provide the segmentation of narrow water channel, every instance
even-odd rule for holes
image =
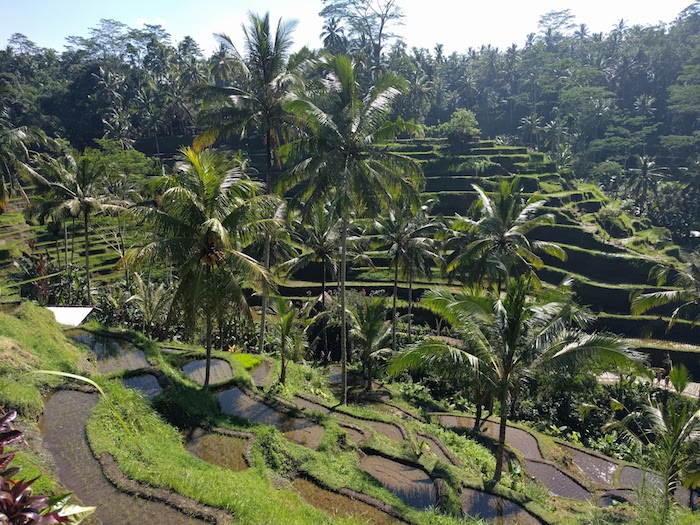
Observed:
[[[164,504],[131,496],[119,491],[104,477],[99,463],[91,453],[85,432],[85,427],[91,412],[98,400],[97,395],[71,391],[58,391],[46,400],[44,415],[40,423],[44,445],[51,453],[56,463],[60,481],[86,505],[93,505],[97,507],[96,514],[83,523],[91,525],[101,523],[105,525],[198,525],[204,522],[185,515],[171,507]]]

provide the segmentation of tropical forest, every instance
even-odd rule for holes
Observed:
[[[297,21],[254,10],[216,35],[217,49],[209,54],[190,36],[177,40],[160,24],[129,25],[106,17],[56,51],[15,32],[0,49],[0,524],[17,525],[78,524],[356,524],[687,525],[700,523],[700,109],[700,1],[691,2],[671,23],[631,25],[621,20],[605,32],[593,32],[568,9],[543,14],[523,45],[471,47],[461,52],[409,47],[400,34],[405,17],[400,0],[321,0],[322,48],[297,47]]]

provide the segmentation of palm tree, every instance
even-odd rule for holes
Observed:
[[[662,286],[667,280],[668,276],[673,270],[676,274],[675,285],[679,289],[653,292],[642,294],[637,293],[632,299],[631,308],[633,315],[639,315],[658,307],[668,305],[676,305],[668,324],[668,329],[672,328],[677,320],[684,317],[689,317],[692,323],[696,324],[700,322],[700,249],[696,249],[696,251],[690,254],[685,268],[681,270],[664,266],[660,266],[655,269],[655,274],[658,286]]]
[[[227,136],[236,133],[244,136],[252,129],[257,129],[263,134],[266,154],[266,168],[265,179],[267,192],[272,192],[272,172],[273,164],[287,117],[282,109],[282,100],[293,86],[301,84],[301,78],[287,70],[287,62],[292,43],[291,34],[297,25],[296,21],[279,21],[273,34],[268,13],[261,17],[250,12],[248,25],[243,25],[245,45],[245,57],[239,53],[230,37],[225,34],[217,35],[221,43],[231,55],[245,74],[243,85],[222,87],[212,85],[204,88],[203,93],[206,99],[218,104],[212,109],[203,111],[200,115],[200,123],[206,131],[195,139],[195,147],[210,146],[220,135]],[[259,351],[263,352],[264,346],[268,298],[268,291],[264,288],[261,315]],[[270,269],[269,250],[267,246],[264,259],[265,269]]]
[[[284,385],[286,380],[288,349],[295,347],[295,341],[302,332],[302,324],[299,315],[299,310],[295,308],[291,301],[280,297],[274,301],[274,309],[278,319],[277,323],[280,352],[281,368],[279,380],[280,384]]]
[[[629,178],[627,191],[634,198],[639,209],[640,214],[644,214],[647,209],[647,206],[649,193],[656,194],[659,183],[666,178],[665,174],[656,167],[655,158],[644,155],[638,158],[638,168],[630,168],[627,173]]]
[[[386,345],[391,337],[392,328],[386,318],[386,305],[383,297],[364,297],[360,307],[349,310],[351,325],[350,334],[359,347],[364,370],[366,377],[366,391],[372,390],[373,368],[374,363],[378,357],[391,351]]]
[[[502,474],[510,389],[521,378],[535,369],[593,357],[604,358],[616,363],[627,362],[629,358],[623,345],[616,339],[601,334],[587,334],[581,329],[588,320],[587,314],[576,309],[567,292],[570,281],[561,286],[559,296],[551,299],[552,295],[538,296],[531,275],[509,279],[504,295],[497,290],[470,289],[457,293],[444,289],[429,291],[423,299],[424,306],[441,317],[459,333],[461,340],[460,345],[449,339],[427,338],[401,352],[390,362],[389,373],[396,374],[407,369],[417,369],[433,363],[454,367],[463,367],[478,374],[478,380],[491,383],[500,401],[500,427],[494,481],[499,481]]]
[[[677,488],[682,484],[692,489],[700,486],[700,410],[692,410],[687,402],[669,396],[665,402],[650,400],[638,410],[628,413],[625,417],[608,426],[621,429],[624,437],[633,442],[646,446],[655,467],[661,474],[661,486],[663,495],[662,510],[663,524],[668,521],[672,498]],[[670,375],[674,387],[680,394],[685,388],[689,379],[685,366],[672,368]]]
[[[105,188],[106,170],[102,162],[92,156],[81,155],[76,151],[69,150],[60,158],[45,157],[40,168],[41,173],[34,173],[33,177],[37,184],[50,191],[50,195],[44,204],[44,208],[53,210],[61,216],[83,217],[86,282],[86,292],[87,304],[92,304],[92,295],[90,265],[90,217],[97,212],[121,213],[130,203],[107,194]]]
[[[257,261],[242,251],[252,240],[269,232],[277,221],[269,218],[280,204],[278,199],[268,195],[260,195],[261,185],[249,179],[235,158],[230,159],[221,153],[210,150],[197,152],[190,148],[183,148],[175,174],[164,179],[165,189],[160,207],[142,207],[135,211],[144,218],[152,220],[159,238],[127,255],[126,262],[147,262],[156,258],[168,259],[177,269],[179,278],[168,317],[169,321],[181,313],[188,328],[193,330],[198,318],[203,318],[206,326],[206,367],[204,389],[208,389],[214,320],[223,304],[228,303],[231,293],[222,293],[229,287],[237,288],[237,297],[243,297],[242,287],[245,281],[257,288],[273,284],[270,275]]]
[[[136,293],[127,299],[126,303],[134,303],[138,305],[143,320],[142,331],[149,337],[153,338],[156,333],[156,327],[163,321],[170,306],[171,295],[164,282],[157,286],[150,281],[150,271],[148,277],[145,281],[140,273],[134,273],[134,283],[136,287]]]
[[[431,263],[440,258],[433,248],[434,241],[424,234],[437,227],[437,223],[433,221],[428,221],[426,216],[420,212],[413,214],[409,207],[397,206],[396,210],[390,210],[388,214],[375,220],[373,229],[376,233],[377,244],[387,248],[390,261],[389,266],[394,268],[394,278],[392,300],[392,350],[396,352],[397,299],[399,271],[409,280],[409,317],[412,298],[412,288],[413,278],[419,273],[430,274]]]
[[[452,244],[458,244],[447,267],[448,272],[455,272],[476,282],[487,276],[501,283],[507,281],[514,268],[540,270],[543,266],[543,260],[536,254],[544,252],[563,261],[566,256],[564,250],[554,243],[528,239],[529,235],[535,228],[554,223],[554,216],[550,214],[538,214],[545,203],[543,200],[525,202],[518,177],[509,182],[502,181],[497,191],[495,198],[491,198],[480,186],[472,185],[479,198],[481,217],[477,220],[459,216],[452,223],[451,227],[457,233]],[[467,245],[463,246],[465,235]]]
[[[30,202],[23,188],[19,176],[26,173],[31,176],[36,174],[30,163],[31,154],[27,146],[31,143],[42,143],[46,141],[44,134],[37,128],[24,126],[14,127],[11,123],[5,100],[9,95],[10,89],[8,84],[2,83],[0,87],[0,213],[5,210],[12,194],[12,189],[16,188],[21,194],[26,205],[29,206]]]
[[[325,21],[320,36],[323,42],[324,48],[332,54],[339,54],[345,52],[347,45],[347,41],[342,23],[338,18],[331,18]]]
[[[298,221],[294,237],[296,241],[303,245],[304,249],[301,254],[289,260],[280,266],[280,270],[289,276],[304,269],[312,262],[322,265],[321,309],[325,312],[327,308],[327,287],[328,277],[335,279],[338,272],[340,229],[339,220],[332,208],[322,205],[317,205],[312,211],[308,221]],[[327,354],[328,350],[327,331],[327,321],[324,317],[322,330],[323,354]]]
[[[284,192],[303,182],[307,183],[300,191],[307,213],[318,203],[332,202],[340,218],[340,240],[341,364],[343,380],[343,404],[347,403],[346,279],[348,228],[351,211],[375,213],[392,203],[392,195],[403,194],[409,202],[416,199],[422,182],[422,176],[419,165],[412,159],[377,148],[377,143],[394,138],[404,125],[388,121],[392,102],[400,93],[400,86],[394,78],[383,78],[362,97],[356,76],[358,64],[353,64],[349,56],[326,56],[317,66],[323,74],[326,92],[316,101],[292,95],[284,107],[309,130],[307,135],[286,146],[286,152],[299,158],[297,164],[279,179],[278,188]]]

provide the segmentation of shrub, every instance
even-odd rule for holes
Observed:
[[[448,122],[441,124],[438,128],[438,133],[446,137],[451,146],[458,146],[463,145],[473,140],[480,132],[478,126],[478,122],[473,112],[466,109],[462,108],[455,111]]]

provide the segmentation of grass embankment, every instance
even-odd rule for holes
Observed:
[[[43,410],[42,396],[62,381],[57,377],[31,373],[37,370],[47,369],[73,373],[84,373],[91,368],[84,351],[72,345],[56,322],[52,313],[31,303],[24,303],[9,313],[0,312],[0,379],[0,405],[6,411],[15,410],[19,413],[18,426],[29,439],[38,433],[37,421]],[[19,478],[30,479],[41,476],[32,488],[38,493],[54,493],[61,490],[57,485],[57,479],[51,469],[49,460],[41,450],[22,445],[12,465],[22,468]]]

